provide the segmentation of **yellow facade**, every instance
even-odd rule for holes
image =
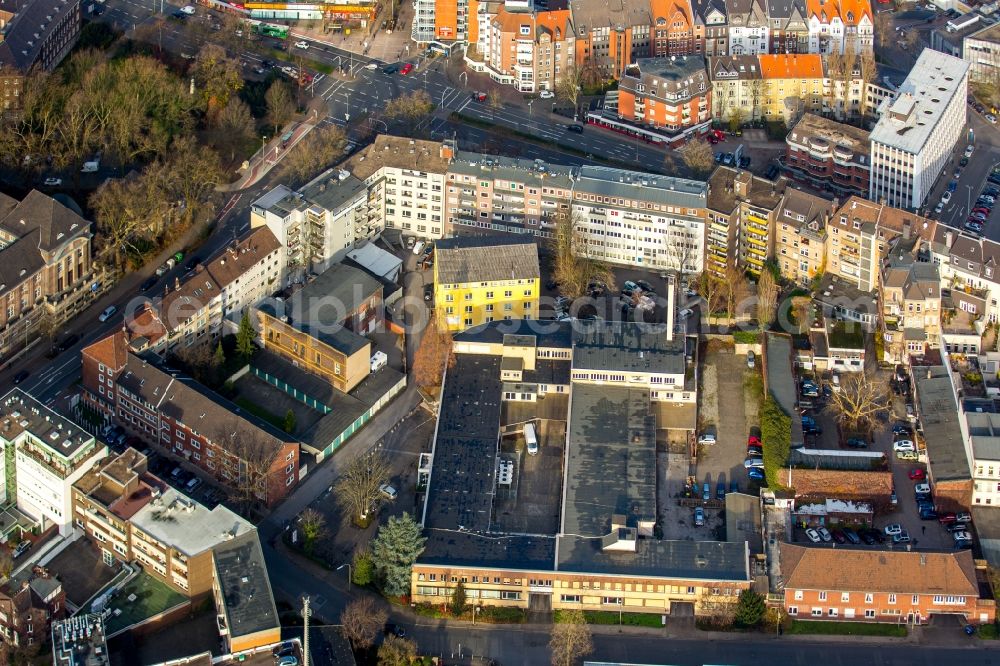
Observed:
[[[440,321],[446,324],[447,330],[454,332],[461,331],[487,322],[508,319],[537,319],[539,311],[539,278],[530,278],[454,284],[442,284],[438,279],[437,263],[434,266],[434,303]]]
[[[298,329],[290,324],[275,318],[264,312],[257,311],[260,326],[260,334],[267,349],[281,356],[305,370],[322,378],[339,391],[347,393],[368,376],[370,369],[370,344],[365,344],[349,355],[342,352],[320,339]]]

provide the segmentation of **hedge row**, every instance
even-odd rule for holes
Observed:
[[[791,440],[791,419],[780,407],[771,395],[767,395],[760,411],[761,429],[763,448],[764,469],[768,486],[772,488],[783,488],[780,475],[789,457]]]

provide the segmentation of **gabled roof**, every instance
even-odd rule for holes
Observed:
[[[927,552],[815,548],[782,543],[780,547],[781,569],[786,589],[843,592],[947,595],[977,597],[979,593],[972,553],[968,550],[953,552]]]
[[[440,240],[436,244],[436,276],[440,284],[457,284],[518,279],[538,279],[540,274],[537,245],[532,237],[498,236],[458,237]]]
[[[712,81],[721,80],[752,80],[761,78],[761,70],[759,61],[756,55],[728,55],[708,58],[708,70]]]
[[[781,473],[786,486],[794,489],[796,497],[850,499],[857,498],[861,499],[883,497],[888,498],[892,492],[893,485],[892,474],[888,472],[837,470],[792,469]]]
[[[763,79],[824,79],[824,74],[822,56],[818,54],[761,54],[757,56]]]
[[[10,209],[8,200],[0,209],[8,208],[7,212],[0,221],[0,228],[16,237],[22,237],[34,230],[38,230],[37,249],[46,252],[55,250],[77,234],[90,231],[90,224],[77,213],[55,199],[36,190],[32,190],[26,197]]]
[[[0,44],[0,64],[6,64],[25,72],[38,62],[45,44],[51,37],[51,33],[61,25],[65,17],[79,12],[80,3],[55,0],[27,0],[18,10],[6,29],[3,40]]]
[[[124,330],[120,329],[111,334],[98,340],[82,349],[81,354],[92,358],[115,371],[125,366],[128,359],[128,335]]]

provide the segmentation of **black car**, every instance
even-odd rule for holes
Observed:
[[[276,659],[284,656],[293,655],[295,651],[295,643],[291,641],[285,641],[277,646],[272,650],[272,654]]]
[[[430,302],[433,298],[433,293],[434,289],[433,285],[424,285],[424,300]]]
[[[877,541],[876,537],[872,533],[872,531],[866,529],[861,531],[859,536],[863,542],[867,545],[875,545]]]
[[[183,12],[179,10],[177,10],[171,14],[172,17],[176,19],[183,20],[187,18],[187,15]]]
[[[385,74],[393,74],[397,72],[399,68],[398,65],[390,64],[383,68],[382,71]]]
[[[861,539],[857,532],[850,528],[843,528],[842,532],[847,540],[854,545],[858,545],[861,543]]]
[[[80,339],[79,334],[71,333],[64,338],[58,345],[57,347],[60,352],[64,352],[68,349]]]
[[[745,156],[740,158],[739,163],[739,167],[745,169],[749,167],[751,163],[751,157]]]
[[[15,375],[13,379],[14,385],[19,384],[24,381],[28,377],[30,373],[26,370],[22,370]]]
[[[777,165],[771,165],[765,173],[765,177],[770,180],[772,180],[778,175],[779,169]]]
[[[653,287],[647,282],[643,280],[636,280],[636,284],[644,291],[649,293],[653,293],[654,291]]]
[[[406,630],[402,627],[393,623],[387,623],[384,628],[384,634],[388,636],[388,635],[392,635],[403,639],[406,635]]]
[[[566,130],[570,132],[581,134],[584,132],[583,126],[578,124],[567,125]]]
[[[155,285],[158,279],[157,277],[151,276],[144,281],[139,289],[143,292],[147,291]]]
[[[935,520],[939,517],[936,511],[932,509],[929,510],[921,510],[919,516],[921,520]]]
[[[959,166],[961,167],[965,167],[969,164],[969,160],[967,157],[963,157],[959,162]]]
[[[189,272],[194,270],[201,262],[200,258],[195,256],[190,258],[188,262],[185,265],[185,270]]]
[[[720,500],[724,500],[726,493],[726,487],[725,482],[720,480],[717,484],[716,489],[716,498]]]
[[[272,67],[276,64],[268,59],[264,59],[261,63],[262,67],[270,68]]]

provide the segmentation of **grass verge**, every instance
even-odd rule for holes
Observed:
[[[663,626],[660,615],[648,613],[626,612],[620,614],[615,611],[584,611],[584,618],[588,624],[601,625],[617,625],[651,627],[659,628]],[[561,611],[555,610],[553,616],[553,622],[559,623],[564,621]]]
[[[907,637],[907,629],[904,625],[859,622],[815,621],[793,620],[790,627],[785,632],[789,634],[806,635],[845,635],[868,636]]]

